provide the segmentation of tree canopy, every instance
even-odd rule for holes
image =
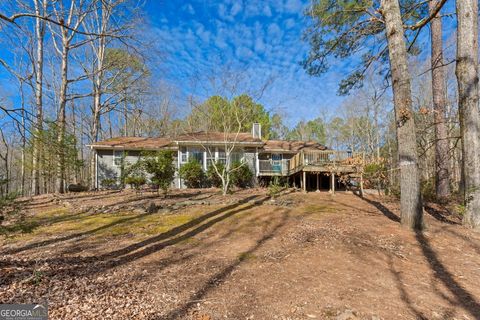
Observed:
[[[235,132],[251,132],[253,122],[262,124],[262,134],[264,138],[268,138],[270,133],[271,123],[269,112],[265,110],[264,106],[254,101],[253,98],[245,94],[229,99],[219,96],[212,96],[204,102],[199,105],[195,106],[187,120],[191,127],[208,131]]]
[[[305,33],[304,38],[310,43],[310,51],[308,56],[301,64],[310,75],[318,76],[328,71],[332,59],[343,59],[351,57],[353,69],[347,77],[340,82],[338,93],[342,95],[348,94],[351,89],[361,87],[368,68],[373,66],[375,62],[380,62],[378,71],[384,75],[388,75],[388,52],[384,21],[380,11],[380,0],[316,0],[307,14],[311,19],[311,24]],[[404,23],[412,23],[420,20],[428,11],[428,3],[411,0],[400,0],[401,12]],[[413,54],[418,53],[418,48],[414,44],[420,25],[406,26],[405,35],[408,41],[407,45],[409,53]],[[357,55],[361,58],[352,57]]]

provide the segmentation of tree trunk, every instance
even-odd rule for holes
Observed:
[[[435,128],[435,167],[436,197],[439,199],[447,199],[450,195],[449,151],[449,145],[448,138],[445,115],[446,101],[446,92],[447,92],[445,79],[443,53],[442,26],[441,16],[439,14],[431,20],[431,57],[432,79],[432,88]],[[430,14],[433,14],[439,0],[430,0],[429,7]]]
[[[40,194],[40,168],[41,158],[42,140],[40,136],[43,131],[43,63],[44,47],[45,21],[36,17],[35,28],[36,45],[37,47],[36,51],[35,72],[35,106],[36,110],[35,115],[35,121],[33,131],[32,169],[32,195],[36,195]],[[35,14],[40,15],[45,14],[46,8],[46,1],[42,1],[42,12],[41,10],[39,0],[34,0],[35,8]]]
[[[423,225],[423,213],[418,164],[418,158],[416,148],[416,136],[414,119],[412,110],[411,87],[411,81],[407,63],[407,54],[404,36],[403,24],[400,11],[398,0],[381,0],[382,12],[385,19],[387,41],[388,41],[389,56],[394,98],[394,104],[396,123],[396,131],[399,157],[400,175],[401,209],[401,221],[402,225],[415,229],[422,229]]]
[[[66,28],[62,28],[62,35],[61,78],[61,82],[59,98],[59,107],[57,119],[57,145],[58,150],[57,155],[57,160],[56,191],[58,193],[65,193],[65,148],[64,143],[66,127],[66,105],[67,99],[68,77],[68,60],[69,54],[68,31]]]
[[[20,82],[21,105],[22,110],[21,113],[21,126],[20,131],[19,129],[22,138],[21,159],[21,196],[25,196],[26,192],[25,187],[25,177],[26,167],[25,163],[26,159],[26,125],[25,120],[26,116],[25,111],[25,95],[23,87],[23,81]]]
[[[92,144],[98,141],[98,135],[100,123],[101,93],[100,85],[101,84],[97,83],[102,81],[98,80],[99,81],[94,83],[94,106],[92,118],[91,133]],[[96,166],[95,153],[91,149],[90,156],[90,186],[93,190],[97,187],[95,183],[96,179],[95,177],[96,173]]]
[[[457,0],[456,5],[458,23],[457,38],[457,51],[456,74],[458,87],[460,128],[462,139],[462,157],[464,174],[463,174],[465,186],[464,191],[466,209],[463,221],[465,225],[480,230],[480,118],[478,106],[479,101],[478,92],[478,15],[478,4],[477,0]]]

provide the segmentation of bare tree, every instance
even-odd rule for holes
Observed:
[[[91,3],[87,4],[83,0],[79,1],[71,1],[69,8],[64,7],[63,2],[58,2],[58,7],[53,5],[53,10],[58,21],[63,21],[58,31],[53,28],[53,26],[49,25],[51,31],[53,35],[53,41],[54,47],[61,60],[60,85],[60,89],[58,99],[57,128],[58,132],[57,144],[57,154],[58,158],[56,178],[56,192],[61,193],[65,193],[65,156],[63,147],[64,143],[66,126],[66,110],[68,87],[71,81],[68,77],[69,60],[70,56],[70,50],[77,48],[89,41],[87,40],[81,40],[75,43],[72,41],[76,35],[78,30],[86,16],[92,12],[93,4]],[[56,41],[57,36],[60,40],[60,44]]]
[[[221,182],[222,194],[226,195],[230,189],[231,183],[231,177],[234,172],[240,169],[240,167],[247,164],[243,163],[240,166],[233,166],[235,152],[239,152],[240,136],[244,125],[248,115],[242,111],[241,99],[233,99],[230,101],[222,99],[226,103],[215,107],[215,111],[221,116],[216,118],[222,120],[212,124],[212,118],[210,112],[212,110],[209,106],[205,108],[205,105],[216,102],[211,99],[203,104],[194,104],[194,108],[204,124],[204,131],[199,135],[195,132],[194,128],[198,128],[198,122],[189,122],[190,131],[194,133],[189,136],[192,140],[196,141],[207,154],[207,159],[214,159],[206,165],[211,166]],[[222,153],[222,162],[216,161],[216,152]],[[213,142],[220,143],[218,151],[210,144]]]
[[[456,5],[458,23],[457,36],[457,51],[456,74],[458,86],[459,102],[459,115],[462,140],[462,156],[465,188],[465,192],[464,196],[466,209],[463,222],[466,225],[480,230],[480,116],[478,108],[479,101],[478,56],[478,0],[457,0]]]
[[[44,39],[45,35],[46,21],[39,17],[46,15],[47,5],[47,0],[35,0],[34,2],[36,18],[35,19],[35,41],[36,45],[35,64],[34,72],[35,76],[35,87],[34,91],[35,99],[35,120],[33,134],[32,167],[32,194],[37,196],[40,192],[40,168],[42,144],[39,136],[43,130],[43,83],[44,51]]]

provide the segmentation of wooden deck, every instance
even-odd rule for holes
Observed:
[[[324,173],[351,174],[361,174],[363,171],[363,153],[344,151],[323,150],[325,151],[302,151],[290,159],[277,161],[267,160],[259,160],[259,176],[290,176],[299,172],[318,173]]]

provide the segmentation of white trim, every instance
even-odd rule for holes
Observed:
[[[95,168],[94,172],[95,176],[94,175],[95,183],[95,189],[99,190],[98,181],[98,153],[95,149],[94,153],[95,151]]]
[[[177,171],[178,189],[181,189],[181,178],[179,173],[180,167],[181,156],[181,152],[180,147],[177,151]]]
[[[203,152],[203,168],[206,173],[207,170],[207,152],[206,148]]]
[[[256,148],[255,157],[255,169],[256,173],[255,171],[257,177],[258,177],[260,173],[259,166],[259,156],[258,147]]]

